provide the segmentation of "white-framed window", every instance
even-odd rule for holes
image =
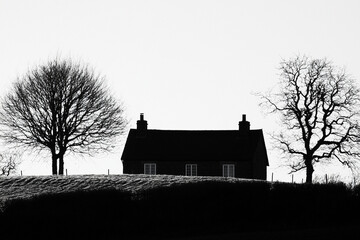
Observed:
[[[144,166],[144,174],[152,175],[156,175],[156,164],[154,163],[145,163]]]
[[[235,165],[233,164],[223,164],[223,177],[235,177]]]
[[[185,167],[185,175],[188,176],[197,176],[197,164],[186,164]]]

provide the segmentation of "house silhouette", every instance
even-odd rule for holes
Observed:
[[[246,119],[246,115],[243,115],[242,119],[239,123],[239,130],[158,130],[148,129],[148,125],[146,120],[144,120],[144,114],[140,114],[140,120],[137,121],[137,128],[130,130],[121,159],[123,164],[123,174],[159,174],[176,175],[199,176],[216,176],[231,177],[266,180],[266,169],[269,164],[262,130],[250,130],[250,124]]]

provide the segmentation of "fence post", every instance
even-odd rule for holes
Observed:
[[[66,176],[68,176],[68,172],[66,168]]]
[[[328,182],[328,178],[326,173],[325,175],[325,179],[326,185]]]
[[[110,172],[108,168],[108,175],[110,175]]]
[[[273,181],[273,174],[272,172],[271,181],[272,183]]]
[[[292,183],[294,183],[294,175],[292,173]]]
[[[22,169],[21,171],[21,176],[23,176]]]

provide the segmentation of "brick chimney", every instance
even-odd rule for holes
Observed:
[[[146,120],[144,120],[144,113],[141,113],[140,116],[140,120],[137,121],[137,130],[142,131],[146,131],[147,129],[147,125],[148,125]]]
[[[246,119],[246,114],[243,114],[242,117],[242,121],[239,122],[239,131],[244,132],[246,132],[250,130],[250,121],[249,123]]]

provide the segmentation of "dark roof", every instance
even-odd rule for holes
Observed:
[[[157,161],[168,160],[191,161],[220,161],[224,160],[231,161],[246,161],[252,158],[257,148],[258,144],[264,144],[263,134],[262,130],[250,130],[247,135],[242,133],[238,130],[190,130],[150,130],[140,131],[136,129],[131,129],[128,136],[122,156],[122,160],[152,160]],[[266,150],[264,145],[264,152]]]

